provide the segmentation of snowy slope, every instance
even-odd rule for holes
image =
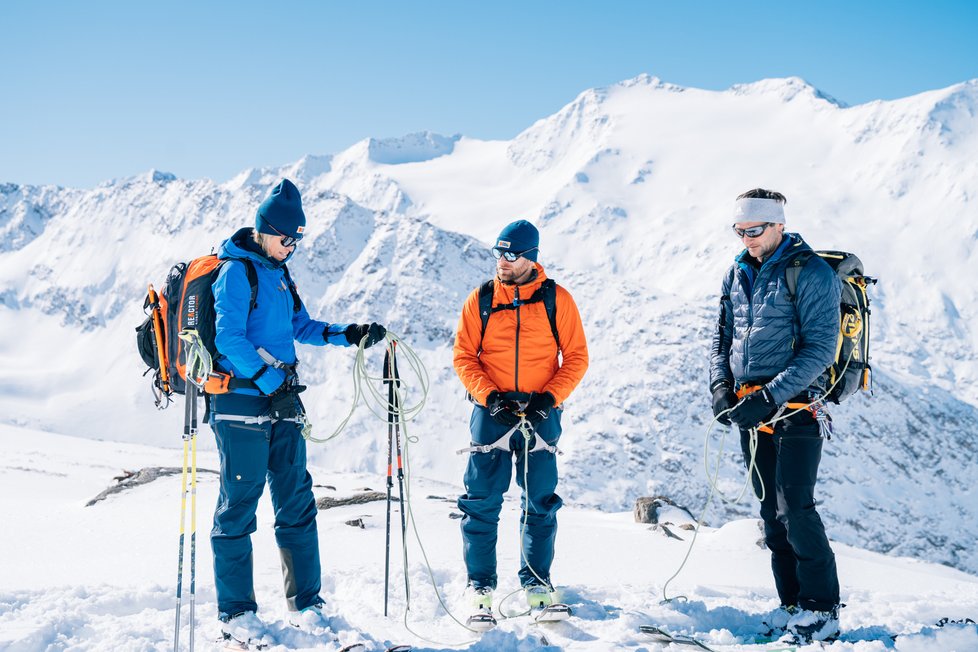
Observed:
[[[334,651],[360,639],[374,652],[391,643],[410,643],[418,650],[446,650],[452,643],[474,652],[660,650],[636,630],[643,624],[655,624],[677,633],[694,634],[727,650],[746,650],[764,615],[777,605],[766,552],[755,544],[760,534],[756,520],[741,520],[701,531],[688,564],[668,589],[669,596],[688,598],[661,605],[663,584],[681,563],[690,536],[678,511],[667,513],[683,542],[632,520],[631,514],[569,507],[561,511],[561,538],[553,571],[576,615],[563,624],[542,627],[520,618],[502,621],[497,630],[478,640],[453,622],[439,605],[416,541],[409,537],[409,577],[413,595],[405,626],[404,584],[397,525],[392,540],[391,617],[383,618],[384,502],[320,511],[318,521],[324,569],[324,593],[336,640],[321,640],[284,626],[281,578],[272,528],[273,514],[267,497],[259,504],[255,549],[256,591],[260,612],[269,625],[269,652],[292,650]],[[30,525],[0,539],[0,651],[37,652],[57,650],[129,652],[172,649],[180,495],[180,477],[170,476],[118,493],[88,507],[84,506],[125,469],[180,465],[180,449],[95,441],[0,425],[0,492],[7,523]],[[888,557],[835,542],[840,572],[845,581],[842,640],[827,648],[836,651],[978,651],[978,629],[973,625],[934,626],[939,619],[963,620],[978,613],[978,577],[915,559]],[[455,506],[443,498],[458,493],[458,485],[416,479],[412,484],[412,510],[440,593],[457,616],[464,579]],[[201,472],[198,493],[197,602],[196,649],[210,651],[219,635],[208,533],[210,516],[217,497],[216,476]],[[500,585],[496,601],[517,588],[519,502],[513,493],[506,500],[500,527]],[[313,466],[315,482],[317,496],[345,497],[365,487],[382,490],[382,476],[335,473]],[[184,583],[183,645],[188,637],[188,583]],[[200,469],[216,469],[215,453],[200,454]],[[517,612],[520,602],[516,596],[501,607],[509,613]],[[343,524],[358,517],[364,521],[364,529]]]
[[[207,251],[253,217],[254,208],[283,175],[299,182],[311,224],[292,268],[310,312],[332,321],[382,320],[416,348],[433,378],[429,405],[415,426],[417,473],[433,480],[456,483],[463,467],[453,451],[467,441],[467,406],[451,367],[450,341],[465,294],[492,273],[486,246],[504,223],[519,217],[533,219],[543,230],[541,261],[577,298],[589,337],[592,369],[566,407],[562,494],[573,505],[626,510],[639,495],[666,494],[697,512],[705,499],[703,440],[710,413],[706,389],[708,344],[720,278],[739,248],[728,227],[733,196],[759,184],[786,193],[789,225],[816,247],[855,250],[880,282],[873,294],[876,398],[858,397],[834,410],[838,434],[825,448],[820,496],[830,535],[840,542],[946,563],[978,573],[978,506],[973,487],[978,448],[978,291],[970,281],[978,270],[978,128],[978,80],[895,101],[848,107],[796,78],[765,80],[719,92],[682,88],[643,76],[610,87],[586,91],[562,110],[531,125],[510,142],[418,134],[399,139],[368,139],[332,156],[307,156],[288,167],[247,170],[224,184],[154,172],[87,190],[0,185],[0,419],[13,424],[93,438],[167,445],[179,437],[180,410],[155,414],[131,343],[147,281],[160,283],[171,263]],[[320,435],[333,431],[352,399],[349,349],[302,349],[303,378],[312,386],[306,397]],[[376,472],[383,431],[359,412],[342,438],[311,452],[314,462],[331,471]],[[738,487],[743,477],[735,444],[727,441],[723,486]],[[747,501],[708,514],[713,524],[755,513]]]

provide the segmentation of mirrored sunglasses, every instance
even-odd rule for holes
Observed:
[[[274,226],[267,222],[265,222],[273,231],[281,237],[281,245],[284,247],[291,247],[298,244],[302,237],[295,237],[284,234],[277,230]]]
[[[536,249],[536,247],[519,252],[515,252],[507,250],[502,250],[498,248],[494,247],[491,251],[494,258],[496,259],[503,258],[509,262],[514,262],[525,254]]]
[[[744,229],[737,228],[736,225],[732,227],[734,232],[739,238],[748,237],[754,238],[759,236],[769,227],[773,226],[773,223],[766,223],[764,224]]]

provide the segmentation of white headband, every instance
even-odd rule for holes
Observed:
[[[782,202],[773,199],[761,198],[742,198],[735,201],[734,223],[754,221],[785,224],[785,217]]]

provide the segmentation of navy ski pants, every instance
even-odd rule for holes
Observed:
[[[522,586],[540,583],[536,575],[549,584],[557,525],[556,514],[563,501],[555,492],[558,479],[555,454],[542,450],[526,454],[526,440],[518,429],[510,438],[508,451],[494,449],[488,453],[470,453],[464,477],[465,493],[458,498],[458,506],[463,514],[461,525],[464,558],[470,583],[474,586],[495,588],[497,583],[497,565],[496,550],[498,525],[504,493],[508,490],[515,466],[516,481],[522,492],[522,506],[526,523],[522,544],[525,557],[521,558],[519,577]],[[490,444],[501,438],[509,429],[491,418],[488,409],[478,405],[473,410],[470,420],[472,442],[479,445]],[[561,434],[561,409],[552,409],[548,418],[538,424],[537,431],[548,444],[555,445]],[[524,465],[528,463],[528,487],[524,486]]]
[[[306,468],[306,444],[296,423],[285,421],[267,421],[257,424],[220,420],[222,414],[257,416],[268,411],[268,398],[227,394],[211,397],[211,428],[215,433],[220,459],[220,489],[211,536],[218,607],[221,617],[257,609],[254,587],[251,534],[256,531],[256,508],[267,480],[274,510],[274,530],[280,553],[288,610],[296,611],[320,603],[321,571],[316,520],[317,509],[312,489],[312,479]]]
[[[763,481],[764,499],[761,503],[760,514],[763,521],[765,542],[771,553],[771,563],[778,594],[783,605],[797,605],[805,609],[827,611],[840,602],[840,590],[835,558],[816,507],[814,493],[823,440],[813,417],[806,410],[776,424],[774,434],[759,433],[756,457],[756,471],[750,475],[757,496],[762,495],[759,479]],[[749,435],[747,431],[740,431],[745,463],[749,464]]]

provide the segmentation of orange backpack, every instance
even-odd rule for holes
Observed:
[[[215,345],[215,313],[212,286],[222,266],[228,262],[212,254],[172,266],[161,291],[158,295],[150,283],[143,311],[149,310],[147,318],[136,330],[138,352],[153,374],[154,392],[157,408],[174,393],[185,394],[187,385],[187,343],[177,335],[184,331],[196,331],[203,345],[214,359],[218,355]],[[235,378],[231,374],[215,370],[205,379],[194,379],[203,383],[203,391],[208,394],[222,394],[232,389],[256,387],[250,379]],[[257,273],[252,262],[246,259],[240,259],[245,265],[251,291],[249,311],[256,307],[257,285]]]

